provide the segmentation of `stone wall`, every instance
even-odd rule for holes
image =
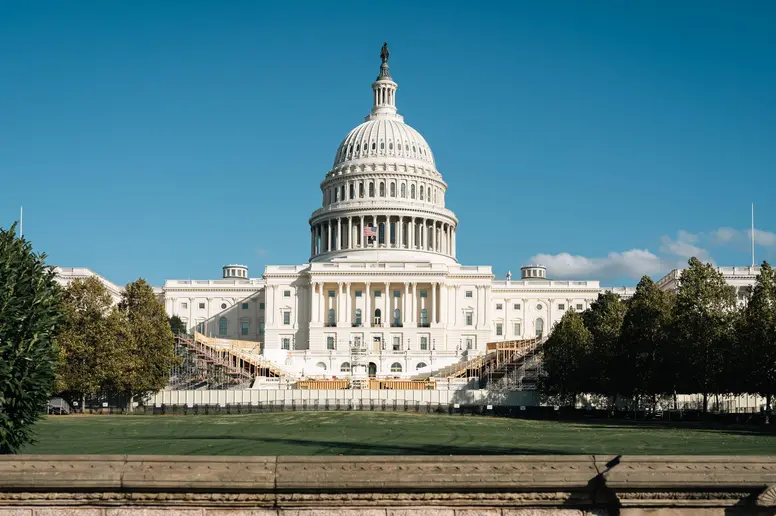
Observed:
[[[0,516],[337,516],[518,516],[608,514],[638,515],[655,514],[679,515],[776,514],[776,457],[496,456],[468,457],[397,456],[389,457],[216,457],[17,455],[0,457]]]

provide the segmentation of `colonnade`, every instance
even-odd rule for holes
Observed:
[[[311,257],[324,253],[342,250],[376,248],[416,249],[434,252],[455,257],[456,226],[452,224],[428,218],[409,216],[387,215],[361,215],[331,218],[311,225]],[[375,236],[365,237],[364,228],[375,228]]]
[[[361,283],[341,282],[335,283],[313,282],[312,287],[312,306],[311,323],[332,327],[429,327],[440,324],[446,324],[448,294],[444,289],[449,287],[439,282],[429,283],[407,282],[372,282]]]

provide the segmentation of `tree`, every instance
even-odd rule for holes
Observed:
[[[142,397],[150,393],[159,391],[167,385],[171,368],[175,364],[174,337],[163,306],[157,299],[152,289],[143,279],[127,284],[118,309],[126,317],[128,325],[128,333],[122,340],[122,351],[123,363],[115,380],[116,391],[127,395],[128,407],[131,411],[134,396]]]
[[[32,426],[45,410],[51,397],[55,376],[56,351],[54,342],[61,316],[60,288],[56,282],[53,268],[45,264],[45,254],[34,254],[30,242],[16,235],[16,223],[8,230],[0,229],[0,453],[14,453],[33,440]]]
[[[674,297],[672,293],[661,290],[648,276],[643,276],[637,286],[635,293],[628,303],[621,330],[620,341],[621,356],[618,361],[621,383],[621,393],[636,398],[640,396],[650,396],[654,407],[658,394],[673,393],[675,389],[677,371],[671,350],[669,335]]]
[[[104,393],[114,377],[119,374],[121,344],[118,338],[127,331],[122,327],[126,322],[113,304],[112,299],[105,285],[96,276],[72,281],[64,291],[63,300],[64,319],[58,340],[59,356],[57,372],[56,392],[70,403],[79,399],[82,408],[87,397],[94,397]]]
[[[186,334],[188,330],[184,322],[177,315],[173,315],[173,316],[169,318],[169,323],[173,334],[176,335]]]
[[[763,262],[753,290],[752,295],[743,311],[739,328],[739,352],[743,359],[742,376],[748,380],[744,392],[756,393],[766,398],[766,420],[769,424],[772,399],[776,391],[776,273],[767,262]]]
[[[582,318],[592,337],[592,342],[590,358],[590,387],[591,391],[616,399],[622,381],[618,359],[620,355],[620,334],[623,321],[626,311],[626,307],[617,294],[607,292],[599,295],[596,301],[592,303],[589,309],[582,313]]]
[[[703,394],[703,412],[708,412],[708,395],[714,393],[719,394],[722,390],[724,371],[724,350],[734,334],[735,308],[735,288],[726,284],[722,275],[710,264],[704,264],[694,257],[688,261],[689,267],[682,272],[674,312],[673,336],[677,348],[680,365],[680,374],[677,381],[679,391],[687,393],[695,393],[699,392]]]
[[[569,404],[574,405],[579,394],[585,392],[589,386],[589,357],[593,337],[585,326],[581,315],[573,311],[568,311],[555,326],[551,334],[543,346],[542,358],[543,374],[539,380],[539,388],[541,393],[546,396],[556,396],[562,404]]]

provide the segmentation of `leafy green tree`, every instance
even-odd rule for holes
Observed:
[[[170,326],[173,334],[176,335],[186,334],[188,330],[184,322],[177,315],[173,315],[169,320]]]
[[[674,312],[673,337],[677,348],[680,365],[680,372],[677,383],[679,392],[703,394],[703,412],[708,412],[708,395],[723,393],[725,368],[724,363],[724,351],[734,335],[735,309],[736,305],[735,289],[726,283],[722,275],[710,264],[704,264],[694,257],[688,261],[689,267],[682,271]]]
[[[112,299],[105,285],[96,276],[72,281],[64,290],[63,301],[64,318],[60,334],[57,340],[59,351],[59,360],[57,371],[56,392],[70,403],[77,400],[84,406],[86,398],[91,398],[106,392],[106,387],[119,372],[121,346],[118,338],[126,332],[122,327],[126,322],[113,304]]]
[[[29,241],[16,237],[16,223],[8,230],[0,229],[0,453],[14,453],[33,440],[32,426],[45,411],[52,394],[55,377],[56,351],[54,342],[61,317],[60,288],[56,282],[53,268],[45,264],[45,254],[35,254]]]
[[[739,356],[743,357],[743,367],[740,368],[741,376],[747,380],[747,385],[739,391],[759,394],[766,398],[766,417],[769,424],[772,399],[776,391],[776,273],[767,262],[763,262],[752,295],[743,311],[739,328]]]
[[[574,311],[568,311],[554,327],[553,331],[543,346],[543,352],[542,363],[543,373],[539,380],[539,388],[542,395],[550,397],[557,397],[562,405],[574,405],[579,394],[586,392],[589,387],[589,363],[590,353],[593,337],[585,326],[582,316]]]
[[[590,357],[590,392],[595,392],[616,399],[622,381],[618,359],[621,354],[620,349],[620,334],[626,310],[625,305],[617,294],[607,292],[599,295],[596,301],[592,303],[589,309],[582,313],[582,318],[586,327],[592,336],[592,343]]]
[[[127,284],[118,309],[127,318],[128,334],[122,340],[123,363],[115,380],[116,391],[127,395],[128,407],[131,410],[134,397],[143,397],[150,393],[159,391],[167,385],[171,368],[175,364],[174,337],[163,306],[156,297],[151,287],[143,279]]]
[[[657,395],[671,393],[675,390],[677,370],[669,336],[674,298],[671,292],[662,291],[648,276],[643,276],[638,284],[633,297],[629,300],[621,331],[620,340],[621,355],[618,362],[621,393],[636,399],[642,396],[650,397],[654,408]]]

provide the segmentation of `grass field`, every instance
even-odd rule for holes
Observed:
[[[474,416],[390,413],[318,412],[285,412],[225,416],[52,416],[36,425],[38,444],[25,448],[24,453],[55,454],[89,453],[94,454],[261,455],[401,455],[527,454],[776,454],[776,432],[759,427],[729,426],[706,427],[690,424],[668,426],[653,422],[634,423],[605,421],[567,422],[525,420]]]

